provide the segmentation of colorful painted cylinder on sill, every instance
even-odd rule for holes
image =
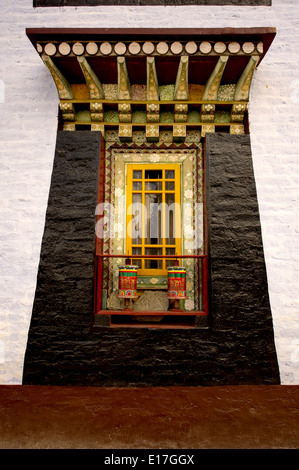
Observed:
[[[186,292],[186,269],[182,267],[168,267],[168,288],[167,297],[170,299],[187,299]]]
[[[118,293],[118,297],[123,298],[137,298],[137,272],[138,266],[128,265],[123,266],[119,266]]]

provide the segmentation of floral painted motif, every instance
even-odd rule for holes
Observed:
[[[189,190],[186,190],[184,194],[185,198],[187,199],[191,199],[193,196],[193,192],[190,188]]]
[[[104,91],[105,99],[116,100],[117,100],[117,84],[102,84],[103,89]]]
[[[161,157],[159,155],[155,154],[151,154],[149,158],[151,159],[149,160],[153,163],[156,163],[160,161]]]
[[[234,99],[236,85],[234,84],[228,84],[226,85],[221,85],[219,86],[217,99],[220,101],[233,101]]]
[[[160,100],[162,101],[173,100],[174,96],[174,92],[175,86],[172,84],[168,84],[170,85],[163,85],[159,87]]]

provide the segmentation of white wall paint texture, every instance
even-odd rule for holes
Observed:
[[[299,79],[298,60],[299,38],[299,4],[297,0],[272,0],[272,7],[215,7],[193,6],[171,7],[150,6],[138,7],[91,7],[45,8],[33,9],[31,0],[0,0],[0,38],[1,42],[0,79],[0,189],[1,193],[0,256],[1,260],[0,291],[0,384],[21,384],[23,363],[34,295],[56,139],[58,97],[52,78],[24,33],[26,27],[152,27],[277,27],[277,36],[265,58],[256,72],[252,85],[250,107],[250,125],[254,167],[256,179],[275,336],[282,384],[299,384],[299,328],[298,321],[299,301],[297,283],[299,272],[298,210],[299,164],[298,156],[299,138],[297,109],[299,101]]]

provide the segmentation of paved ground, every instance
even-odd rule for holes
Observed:
[[[299,386],[243,386],[209,387],[122,388],[19,386],[0,386],[0,449],[295,449],[299,447]]]

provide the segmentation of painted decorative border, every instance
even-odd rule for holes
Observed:
[[[121,41],[81,41],[45,42],[39,41],[36,46],[39,54],[44,54],[49,57],[95,57],[99,56],[104,57],[114,56],[118,57],[129,56],[158,56],[207,56],[211,55],[218,56],[240,56],[263,55],[263,41],[211,41],[207,40],[197,41],[196,40],[184,41],[168,40],[158,41],[153,38],[153,40],[141,41],[137,40],[129,41],[125,39]]]
[[[156,145],[146,143],[144,133],[140,132],[135,137],[135,144],[114,145],[111,141],[107,143],[106,157],[105,194],[105,201],[116,207],[116,217],[120,214],[125,212],[123,208],[118,207],[119,198],[125,194],[125,171],[126,163],[141,163],[154,162],[169,163],[182,163],[185,177],[181,178],[183,202],[188,203],[192,212],[191,217],[192,221],[190,227],[185,227],[182,231],[184,237],[183,248],[183,254],[193,254],[194,250],[188,248],[188,233],[193,234],[195,229],[194,206],[197,202],[202,208],[203,198],[203,178],[201,151],[201,145],[192,143],[187,144],[177,144],[169,143],[170,136],[164,135],[164,140]],[[194,292],[194,285],[198,285],[198,264],[191,260],[186,259],[184,263],[187,270],[187,294],[188,298],[185,302],[185,310],[196,310],[200,308],[197,301],[197,296]],[[122,258],[104,261],[104,271],[103,280],[104,298],[108,298],[117,287],[117,266],[124,262]],[[123,253],[125,249],[124,238],[112,238],[104,237],[103,253]],[[196,231],[198,238],[197,247],[200,243],[200,249],[196,250],[198,254],[203,254],[203,222],[200,229]],[[118,136],[114,134],[115,142],[117,142]],[[148,280],[154,286],[155,280]],[[108,135],[110,139],[114,136]],[[182,220],[187,218],[183,216]]]

